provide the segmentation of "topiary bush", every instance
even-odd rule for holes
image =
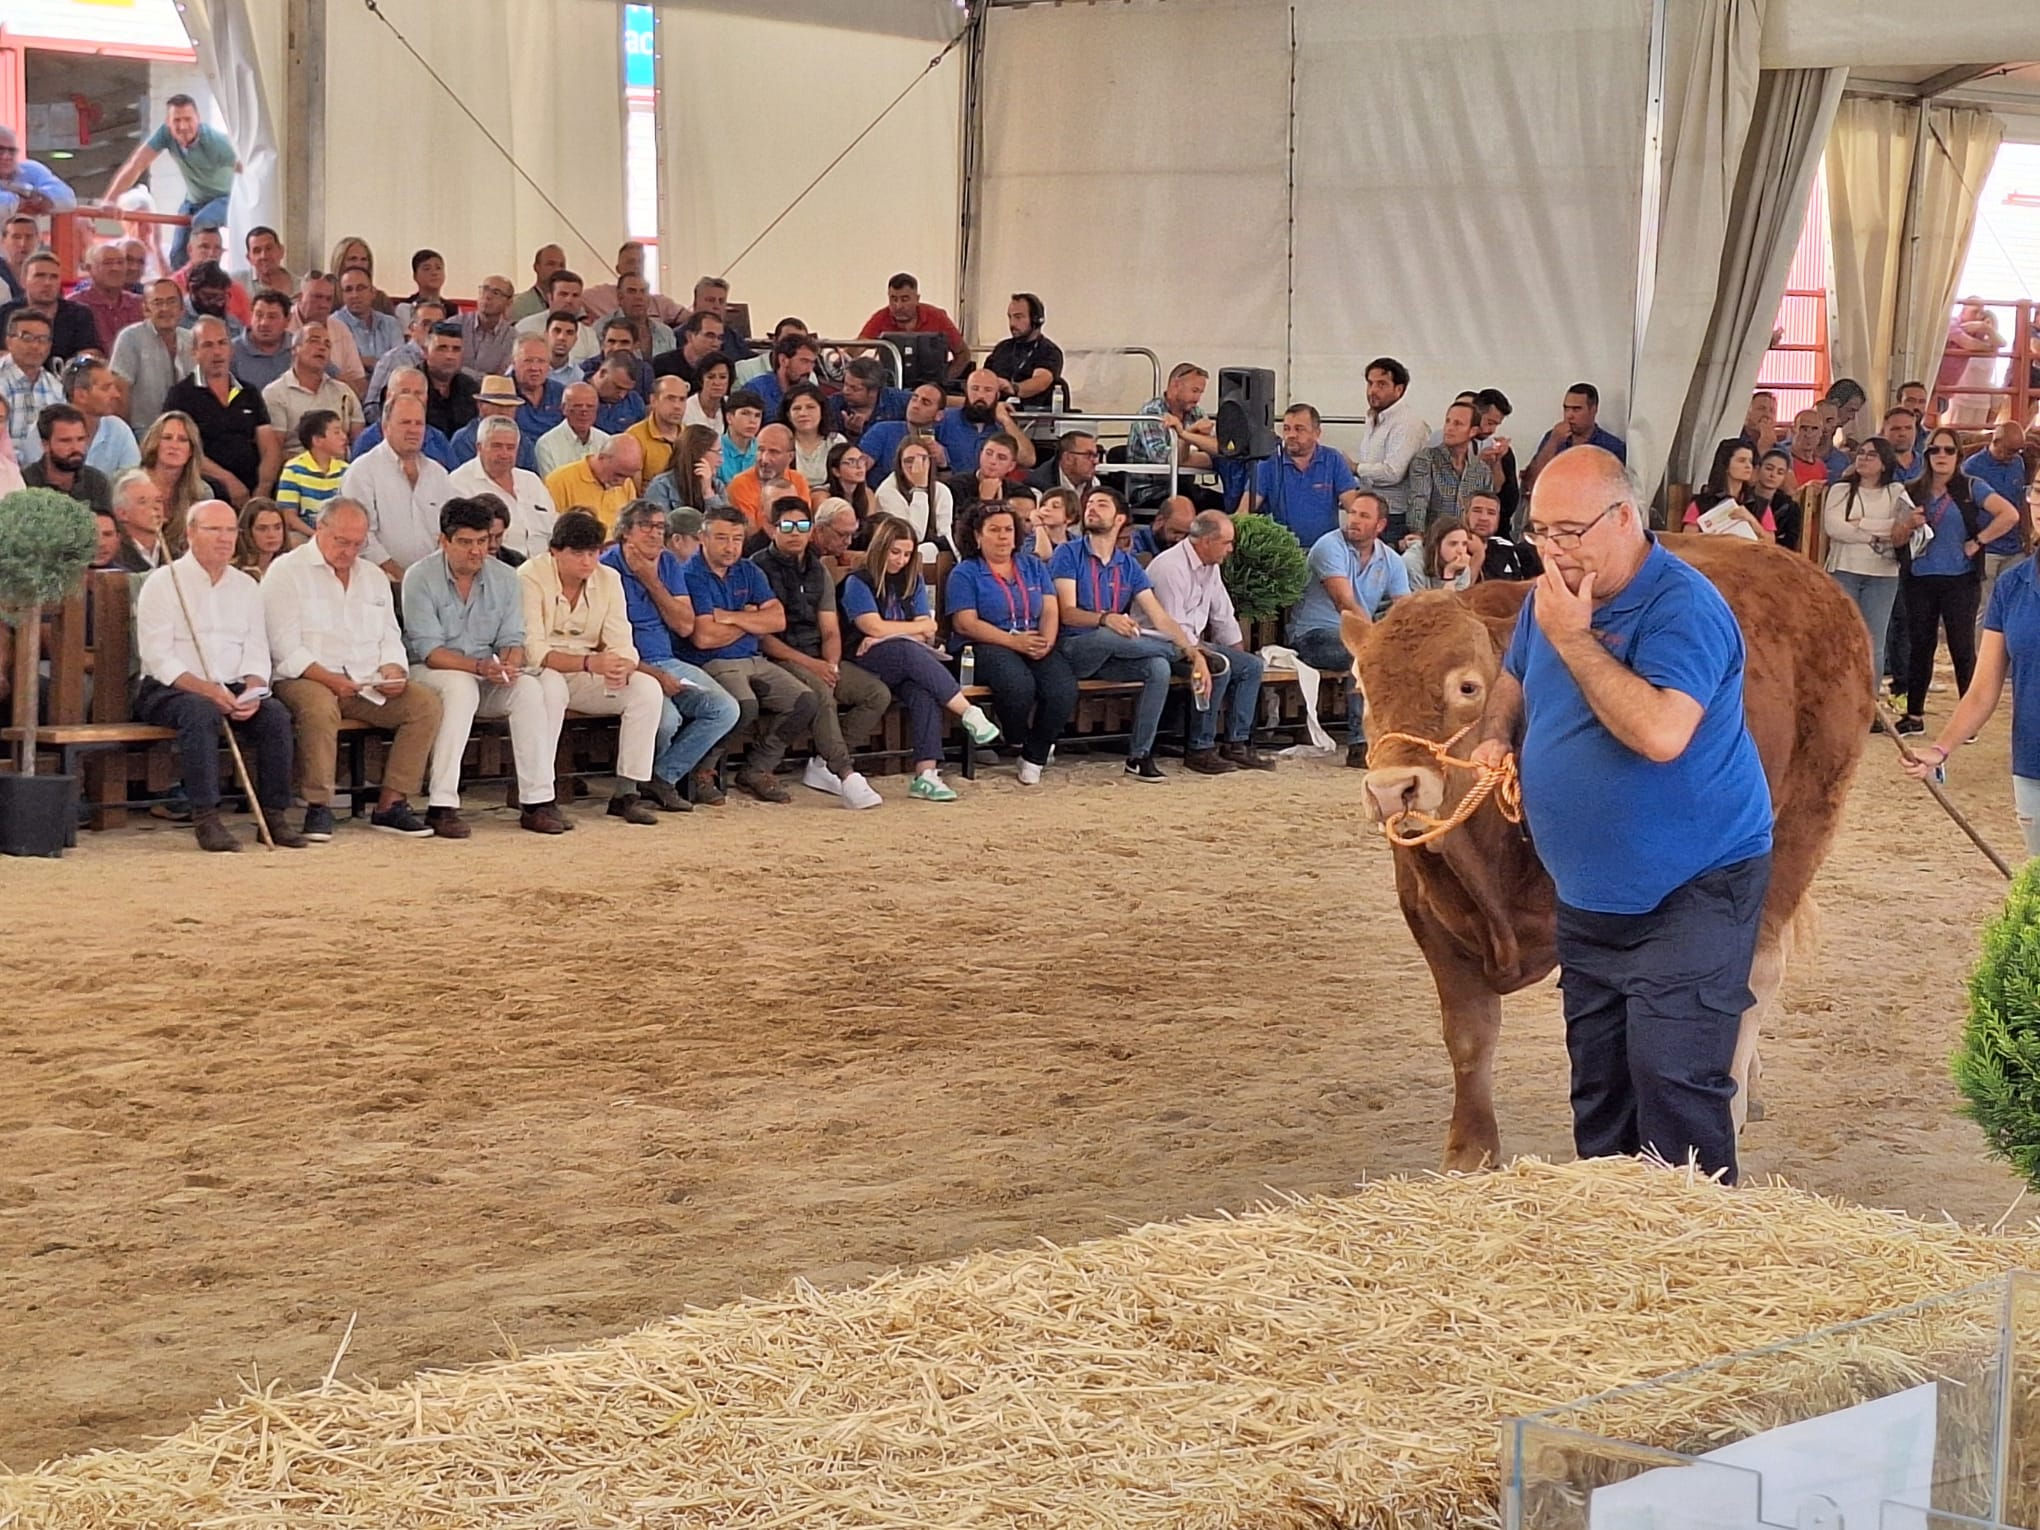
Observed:
[[[1301,597],[1308,582],[1307,554],[1292,531],[1264,514],[1241,514],[1234,517],[1236,541],[1232,554],[1222,566],[1222,577],[1242,626],[1274,619]]]
[[[1979,1124],[1993,1153],[2011,1163],[2035,1188],[2040,1188],[2040,860],[2029,862],[2015,880],[2003,910],[1985,929],[1982,954],[1968,982],[1969,1010],[1963,1038],[1952,1060],[1953,1076],[1967,1102],[1965,1113]]]
[[[17,768],[23,775],[34,774],[36,719],[39,713],[38,640],[42,607],[65,600],[88,567],[96,549],[97,523],[92,511],[67,495],[47,488],[23,488],[0,498],[0,612],[7,613],[17,635],[17,680],[27,701],[25,734],[20,745]]]

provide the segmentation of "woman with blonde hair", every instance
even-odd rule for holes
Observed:
[[[159,416],[147,430],[140,445],[140,464],[162,493],[164,517],[162,536],[173,557],[181,557],[185,550],[184,518],[190,506],[205,498],[227,498],[225,488],[205,478],[199,467],[203,452],[200,434],[193,419],[183,411],[171,410]]]
[[[241,511],[232,566],[260,581],[275,558],[287,549],[288,536],[281,507],[272,499],[251,496]]]
[[[352,235],[339,238],[334,245],[327,270],[331,274],[337,288],[340,278],[348,269],[357,268],[364,270],[373,285],[375,272],[373,251],[365,239]],[[394,315],[395,305],[386,292],[377,285],[374,290],[373,307],[378,311]]]

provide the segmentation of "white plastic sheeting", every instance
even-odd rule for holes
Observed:
[[[827,338],[848,337],[886,300],[886,278],[903,269],[918,277],[924,301],[955,311],[962,49],[922,78],[942,41],[670,6],[662,11],[660,53],[666,224],[664,289],[685,301],[697,276],[727,273],[733,300],[748,303],[754,332],[762,335],[779,316],[798,316]],[[918,78],[907,98],[826,177],[804,201],[731,270],[741,253],[895,96]]]
[[[275,129],[282,105],[281,55],[273,19],[264,12],[251,13],[249,0],[185,0],[179,11],[241,164],[229,202],[228,227],[237,234],[229,247],[237,266],[245,231],[259,225],[282,226],[282,196],[279,137]],[[174,203],[161,210],[177,211]]]

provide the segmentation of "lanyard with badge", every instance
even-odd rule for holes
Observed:
[[[1004,578],[987,565],[989,571],[1006,599],[1009,612],[1009,632],[1033,631],[1035,621],[1032,605],[1032,590],[1027,584],[1016,557],[1014,564],[1014,579],[1010,589]]]
[[[1086,550],[1090,566],[1092,585],[1093,610],[1101,614],[1117,614],[1120,610],[1120,599],[1122,580],[1116,551],[1108,566]],[[1111,602],[1109,606],[1104,603],[1104,578],[1108,567],[1111,575]]]

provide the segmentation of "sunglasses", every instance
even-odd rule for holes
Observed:
[[[1941,455],[1954,456],[1959,454],[1956,447],[1942,445],[1944,446],[1931,446],[1926,449],[1926,455]]]
[[[809,532],[812,528],[812,521],[807,519],[792,520],[788,519],[781,519],[777,524],[778,529],[783,532]]]

